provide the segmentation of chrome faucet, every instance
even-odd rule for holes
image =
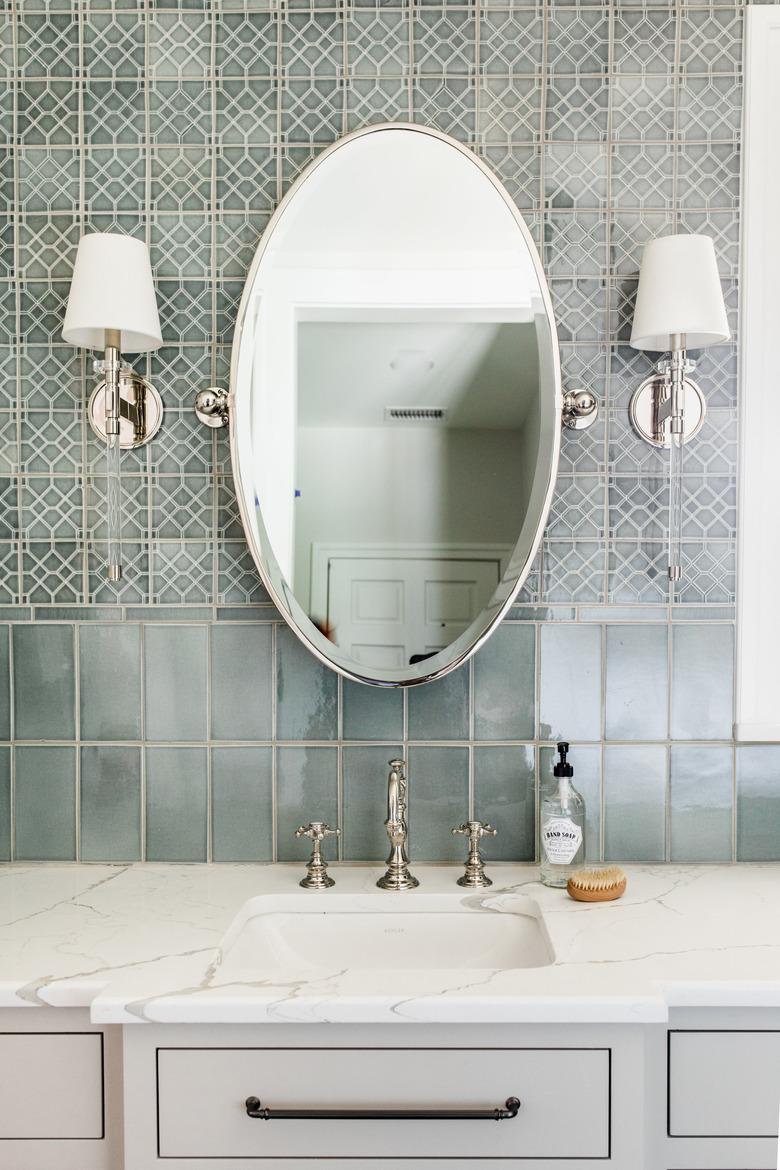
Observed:
[[[408,837],[408,828],[406,817],[407,782],[405,772],[405,762],[399,758],[389,761],[390,770],[388,778],[386,831],[391,845],[386,872],[376,883],[379,888],[391,890],[405,890],[417,887],[420,883],[409,871],[409,864],[406,848]]]

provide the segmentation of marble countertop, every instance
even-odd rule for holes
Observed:
[[[0,1007],[86,1006],[97,1023],[374,1022],[589,1022],[664,1021],[672,1006],[780,1006],[780,865],[627,867],[629,889],[621,901],[585,906],[540,885],[534,867],[492,866],[492,889],[466,892],[455,885],[459,867],[415,866],[421,890],[394,895],[376,889],[377,867],[331,866],[338,885],[324,893],[299,890],[300,865],[12,865],[0,866]],[[271,911],[288,902],[293,908],[337,909],[345,894],[363,908],[411,909],[420,893],[446,899],[445,906],[480,913],[528,912],[541,917],[555,956],[552,965],[509,970],[477,969],[415,971],[324,969],[316,972],[255,970],[238,978],[222,967],[221,940],[246,900],[261,897]]]

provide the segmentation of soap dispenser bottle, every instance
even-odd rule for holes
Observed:
[[[565,888],[570,874],[583,864],[585,853],[585,802],[572,783],[574,769],[567,759],[569,744],[561,741],[557,746],[560,757],[554,768],[553,781],[543,789],[540,822],[541,879],[544,884],[553,887]]]

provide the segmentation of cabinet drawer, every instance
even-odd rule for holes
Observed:
[[[552,1157],[608,1158],[610,1149],[610,1049],[379,1049],[159,1048],[157,1058],[159,1156],[186,1158],[279,1157],[426,1158]],[[246,1115],[245,1100],[254,1095],[269,1109],[493,1109],[514,1095],[523,1102],[516,1119],[488,1120],[252,1119]]]
[[[102,1034],[96,1033],[16,1033],[0,1033],[0,1067],[3,1071],[0,1098],[0,1140],[27,1139],[102,1139],[104,1134]]]
[[[757,1138],[776,1136],[780,1095],[780,1031],[675,1031],[669,1033],[669,1107],[668,1128],[670,1137]]]

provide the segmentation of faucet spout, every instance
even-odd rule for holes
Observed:
[[[401,759],[394,759],[389,762],[390,771],[388,778],[387,801],[387,817],[384,823],[390,846],[386,873],[376,882],[379,888],[393,890],[405,890],[417,887],[420,882],[409,872],[409,861],[407,852],[408,828],[406,817],[408,787],[405,770],[405,762]]]

